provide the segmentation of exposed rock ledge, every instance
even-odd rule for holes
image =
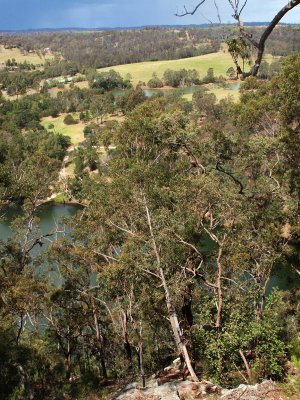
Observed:
[[[234,400],[285,400],[285,397],[282,396],[278,387],[274,382],[269,381],[265,381],[259,384],[253,386],[241,385],[238,388],[230,390],[223,390],[216,385],[206,382],[195,383],[190,381],[174,380],[175,381],[165,383],[159,386],[156,380],[154,379],[148,382],[147,381],[147,386],[144,390],[136,383],[128,385],[112,397],[112,400],[195,400],[199,399]]]

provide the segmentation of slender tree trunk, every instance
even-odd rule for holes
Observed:
[[[66,380],[69,381],[70,381],[71,375],[72,362],[71,358],[71,354],[69,353],[68,352],[66,359]]]
[[[127,317],[126,313],[122,310],[121,315],[121,320],[123,335],[124,348],[126,357],[129,363],[129,368],[131,371],[133,366],[132,363],[132,354],[131,345],[129,341],[129,337],[127,329]]]
[[[239,350],[239,352],[240,354],[246,369],[250,385],[253,381],[252,377],[253,378],[251,369],[247,360],[242,350]]]
[[[162,282],[165,294],[166,303],[174,338],[179,351],[183,357],[189,372],[193,381],[197,382],[198,378],[193,368],[190,357],[188,353],[185,341],[182,335],[176,310],[172,301],[166,281],[163,269],[160,267],[160,275]]]
[[[148,224],[152,242],[154,252],[155,252],[157,264],[159,272],[159,276],[162,282],[163,289],[164,289],[167,308],[172,329],[175,342],[178,349],[180,353],[183,357],[189,372],[193,381],[198,382],[198,378],[193,368],[190,357],[188,353],[184,338],[181,331],[178,318],[175,307],[171,298],[168,286],[165,277],[164,271],[161,265],[160,255],[157,246],[152,227],[150,213],[147,204],[145,196],[144,197],[144,202],[146,210]]]
[[[223,251],[223,245],[226,238],[226,236],[224,236],[224,238],[221,244],[220,244],[217,261],[218,273],[217,281],[218,299],[218,305],[217,314],[216,327],[219,331],[221,329],[222,323],[223,300],[222,277],[222,266],[221,259]]]
[[[138,344],[138,362],[141,376],[143,385],[143,387],[144,389],[146,385],[144,368],[143,361],[143,346],[142,329],[142,325],[140,322],[140,329],[136,328],[136,331],[139,339]]]
[[[92,309],[96,334],[96,338],[98,350],[99,358],[100,363],[102,371],[102,375],[104,379],[107,379],[107,374],[106,363],[104,354],[103,343],[103,337],[100,330],[98,317],[97,315],[96,308],[93,301],[92,305]]]
[[[24,319],[23,312],[21,312],[20,317],[20,325],[17,336],[16,341],[17,346],[19,345],[19,341],[23,330],[24,323]]]

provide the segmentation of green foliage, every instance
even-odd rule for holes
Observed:
[[[232,381],[231,372],[237,370],[244,370],[245,368],[240,353],[241,350],[246,355],[255,380],[259,381],[265,378],[275,379],[282,379],[285,373],[286,351],[286,346],[280,338],[283,328],[276,314],[278,304],[281,300],[280,296],[275,292],[268,300],[264,316],[260,319],[255,320],[251,314],[251,295],[248,291],[247,295],[240,296],[238,304],[233,305],[230,299],[225,307],[222,332],[217,333],[208,323],[210,317],[206,310],[213,308],[213,304],[209,302],[207,304],[204,297],[202,306],[203,312],[197,316],[197,321],[192,330],[192,337],[194,345],[195,357],[202,359],[207,370],[208,376],[219,381],[220,383],[232,385],[237,382]]]
[[[197,70],[190,70],[182,69],[177,71],[169,69],[164,72],[163,79],[166,85],[174,87],[183,86],[190,86],[194,84],[198,84],[200,83],[199,74]]]
[[[123,89],[130,88],[131,84],[129,80],[124,80],[119,73],[112,69],[107,72],[103,72],[91,75],[89,79],[89,84],[91,88],[96,89],[103,92],[110,91],[114,89]]]
[[[138,105],[144,102],[147,98],[142,89],[138,86],[136,89],[132,89],[127,93],[123,95],[118,97],[117,102],[117,107],[119,107],[123,113],[127,113],[131,111]]]
[[[207,75],[203,78],[203,82],[206,83],[213,83],[217,80],[216,79],[214,75],[214,70],[213,68],[209,68],[207,72]]]
[[[67,114],[64,119],[64,123],[67,125],[72,125],[77,124],[77,122],[71,114]]]
[[[164,86],[163,81],[158,77],[156,73],[153,73],[153,74],[152,78],[148,81],[147,86],[149,86],[151,88],[160,88]]]
[[[114,108],[114,97],[110,91],[114,86],[123,84],[113,72],[93,78],[99,87],[95,90],[73,88],[53,98],[44,93],[25,97],[13,102],[1,99],[0,116],[0,183],[1,205],[18,201],[22,213],[12,222],[16,234],[0,245],[0,339],[1,387],[4,398],[15,399],[30,397],[32,391],[37,398],[85,397],[108,377],[116,380],[135,379],[141,372],[141,360],[137,357],[143,349],[143,370],[149,375],[167,365],[178,356],[178,347],[170,325],[170,303],[180,322],[182,340],[206,379],[210,378],[229,386],[240,383],[241,379],[250,382],[266,379],[283,380],[286,375],[287,359],[299,354],[299,292],[294,288],[283,293],[273,289],[276,268],[291,277],[290,267],[299,270],[299,153],[298,96],[292,92],[299,82],[298,54],[284,61],[280,76],[266,82],[249,77],[242,86],[241,102],[235,105],[228,99],[217,104],[215,96],[202,89],[195,93],[191,105],[176,96],[157,96],[146,100],[140,87],[127,93],[118,104],[126,114],[120,123],[113,120],[99,125]],[[46,253],[36,256],[37,248],[44,248],[46,238],[39,224],[39,204],[53,192],[70,142],[69,138],[43,130],[38,121],[56,111],[70,113],[74,110],[82,114],[82,118],[94,118],[84,130],[85,142],[68,155],[75,164],[74,177],[65,181],[67,195],[83,201],[87,205],[66,227],[58,240],[53,240]],[[189,71],[180,75],[179,85],[187,84]],[[39,321],[47,321],[44,328],[40,330]],[[48,277],[59,276],[55,284]],[[170,78],[178,77],[169,71]]]

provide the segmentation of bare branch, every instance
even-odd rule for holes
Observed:
[[[216,166],[216,170],[223,173],[228,176],[240,187],[239,194],[245,195],[244,194],[244,187],[242,183],[229,172],[225,170],[224,169],[221,165],[222,164],[218,161]]]
[[[217,4],[216,0],[214,0],[214,4],[217,11],[217,15],[218,17],[219,23],[222,24],[221,16],[220,15],[219,8]]]
[[[185,5],[184,8],[184,12],[180,14],[176,13],[175,16],[179,17],[183,17],[187,15],[194,15],[197,11],[201,5],[203,5],[206,1],[207,0],[202,0],[201,2],[196,5],[192,11],[188,11]]]
[[[109,221],[110,224],[116,228],[120,230],[133,236],[136,235],[133,232],[125,228],[121,227],[118,225],[117,225],[111,221]]]
[[[265,48],[265,44],[268,38],[273,31],[277,25],[286,14],[295,7],[300,4],[300,0],[292,0],[285,5],[276,15],[268,26],[263,33],[259,41],[258,46],[258,52],[256,61],[249,73],[244,74],[243,73],[244,77],[251,76],[256,76],[260,67],[260,66],[263,56]]]
[[[116,262],[117,262],[121,261],[113,257],[97,251],[93,251],[94,253],[94,254],[102,256],[108,263],[110,259],[111,260]]]
[[[242,36],[257,49],[257,56],[254,64],[249,72],[242,71],[238,64],[237,60],[233,57],[237,70],[238,74],[242,75],[245,78],[251,76],[256,76],[259,70],[262,60],[265,49],[265,44],[270,35],[274,29],[281,20],[287,13],[300,4],[300,0],[292,0],[287,3],[275,16],[263,32],[258,42],[253,38],[251,34],[245,31],[244,25],[241,19],[241,15],[245,8],[248,3],[248,0],[227,0],[233,11],[233,18],[237,21],[239,28],[241,36]],[[178,17],[183,17],[187,15],[194,15],[198,10],[207,0],[201,0],[190,12],[184,5],[184,12],[174,14]],[[218,7],[216,1],[214,0],[215,7],[216,7],[219,21],[221,24],[221,20]]]
[[[177,234],[175,234],[175,235],[179,241],[179,243],[185,244],[185,245],[189,247],[196,252],[196,254],[201,258],[199,259],[203,260],[203,256],[202,255],[196,247],[192,244],[185,241]]]
[[[151,275],[157,277],[155,278],[161,279],[161,277],[157,274],[154,273],[147,269],[141,268],[140,267],[141,270]]]

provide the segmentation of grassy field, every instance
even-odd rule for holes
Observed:
[[[75,146],[77,146],[84,141],[84,135],[83,131],[86,125],[86,123],[79,120],[79,113],[72,113],[73,118],[79,122],[73,125],[67,125],[64,123],[64,119],[67,114],[64,113],[56,118],[52,118],[51,116],[43,118],[41,122],[42,126],[43,126],[49,131],[62,134],[71,138],[71,143]],[[110,115],[105,118],[105,121],[109,121],[114,120],[121,122],[124,120],[124,116],[116,115]],[[52,123],[55,127],[51,128],[50,127]]]
[[[43,118],[41,123],[47,130],[62,134],[71,137],[71,142],[75,147],[79,144],[84,140],[84,136],[83,131],[86,124],[83,122],[79,121],[78,113],[72,113],[73,117],[79,122],[73,125],[66,125],[63,121],[66,115],[67,114],[61,114],[58,118],[47,117]],[[51,124],[53,124],[55,128],[50,128]]]
[[[129,73],[132,77],[132,81],[135,86],[140,81],[147,83],[152,76],[153,72],[157,73],[160,78],[163,74],[167,69],[179,70],[184,68],[187,69],[196,69],[199,73],[201,79],[206,75],[208,68],[213,67],[216,76],[222,75],[226,77],[226,72],[230,66],[234,66],[230,54],[226,52],[219,52],[206,55],[195,57],[175,60],[148,62],[136,63],[132,64],[120,65],[107,68],[98,69],[99,72],[113,69],[118,72],[124,77]]]
[[[10,49],[5,49],[4,46],[0,46],[0,63],[3,63],[9,59],[15,58],[14,59],[19,63],[21,63],[25,61],[25,59],[28,63],[37,64],[42,64],[44,63],[46,59],[52,59],[54,55],[48,54],[41,58],[35,53],[29,53],[25,55],[22,54],[20,50],[16,48]]]

